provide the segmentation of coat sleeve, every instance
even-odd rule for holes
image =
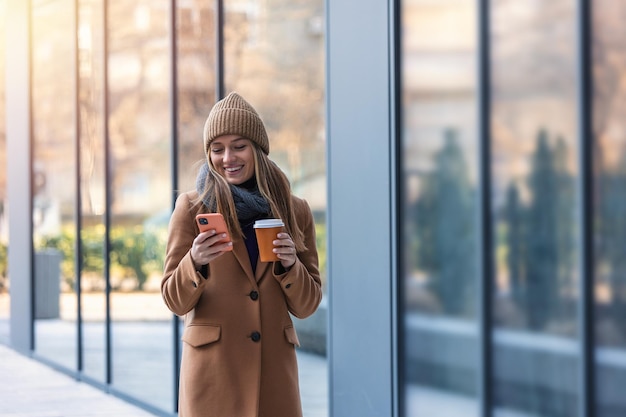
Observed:
[[[284,272],[279,262],[275,262],[273,272],[283,291],[290,313],[299,318],[305,318],[313,314],[320,304],[322,297],[322,287],[319,269],[319,263],[316,242],[315,226],[311,210],[307,202],[303,200],[296,200],[297,219],[300,223],[305,237],[306,251],[298,254],[296,262],[288,271]]]
[[[161,293],[167,307],[175,314],[180,316],[184,315],[194,308],[200,297],[206,281],[201,273],[197,271],[190,254],[192,244],[198,232],[195,225],[195,221],[188,194],[181,194],[177,199],[175,208],[170,219],[168,230],[168,237],[164,267],[164,276],[161,283]]]

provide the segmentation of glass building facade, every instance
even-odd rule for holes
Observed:
[[[0,286],[0,340],[53,366],[128,399],[160,415],[175,415],[180,323],[165,307],[158,292],[168,221],[176,193],[194,186],[204,120],[214,100],[235,89],[254,103],[269,129],[273,158],[289,176],[296,194],[307,199],[315,213],[326,297],[318,315],[299,324],[304,348],[328,360],[328,416],[435,417],[619,417],[626,412],[626,285],[626,169],[626,66],[625,5],[607,0],[514,1],[510,0],[299,1],[99,0],[0,0]]]
[[[317,221],[323,272],[325,219],[323,1],[230,1],[226,2],[184,1],[35,0],[26,2],[2,1],[2,36],[11,39],[17,36],[3,25],[16,17],[26,24],[30,52],[25,61],[29,67],[28,88],[29,115],[21,116],[30,128],[27,172],[32,178],[32,189],[27,197],[32,213],[32,250],[20,263],[31,263],[32,317],[20,317],[18,326],[29,334],[28,349],[37,359],[128,399],[158,414],[171,415],[176,411],[177,372],[182,322],[167,310],[160,294],[168,221],[177,193],[194,188],[199,163],[205,160],[202,144],[202,129],[211,106],[228,91],[239,91],[262,114],[272,141],[272,157],[290,178],[294,192],[309,202]],[[15,242],[2,233],[2,341],[11,343],[16,337],[6,318],[18,319],[9,302],[19,302],[15,282],[25,277],[7,273],[6,248]],[[2,202],[8,206],[6,188],[7,172],[2,163]],[[3,42],[2,65],[12,64]],[[6,159],[4,116],[1,156]],[[319,350],[319,342],[309,345],[309,350]],[[11,225],[20,222],[10,214]]]

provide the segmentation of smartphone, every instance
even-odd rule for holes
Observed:
[[[230,238],[227,226],[223,216],[221,213],[205,213],[203,214],[198,214],[196,217],[196,221],[198,225],[200,232],[202,232],[213,229],[215,230],[217,234],[226,233],[227,237],[219,241],[222,242],[230,242]],[[230,246],[225,250],[232,250],[232,246]]]

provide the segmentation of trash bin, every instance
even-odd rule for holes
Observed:
[[[35,319],[52,319],[60,317],[60,265],[62,260],[62,256],[61,252],[55,249],[43,249],[35,253],[35,262],[34,269]]]

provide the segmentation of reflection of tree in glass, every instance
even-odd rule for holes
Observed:
[[[533,156],[532,171],[528,180],[530,192],[532,197],[527,213],[527,226],[524,238],[526,247],[527,258],[525,263],[527,274],[526,278],[527,288],[526,306],[528,315],[528,324],[531,329],[542,329],[553,315],[557,298],[557,210],[557,195],[558,191],[557,176],[554,161],[554,155],[548,144],[546,131],[541,130],[538,135],[537,148]]]
[[[236,90],[243,94],[255,107],[262,117],[270,138],[272,159],[283,169],[289,178],[296,194],[325,176],[325,168],[322,143],[324,121],[323,116],[324,79],[323,74],[323,33],[315,29],[313,23],[316,17],[323,16],[322,3],[303,0],[291,1],[273,0],[257,5],[259,13],[243,14],[227,8],[225,33],[226,41],[226,90]]]
[[[94,21],[100,16],[84,3],[81,7],[81,32],[85,37],[79,44],[79,55],[81,63],[78,68],[79,74],[78,105],[80,128],[80,168],[81,208],[84,214],[102,213],[102,187],[98,185],[103,181],[104,173],[104,159],[102,150],[104,146],[103,132],[102,97],[101,79],[99,75],[100,56],[102,52],[96,44],[99,39],[97,32],[100,27]]]
[[[574,256],[574,228],[575,224],[573,216],[574,190],[572,178],[568,173],[565,165],[567,148],[564,141],[560,138],[553,149],[549,145],[547,133],[543,129],[538,133],[536,150],[532,156],[532,170],[528,178],[530,201],[526,207],[520,203],[518,187],[514,184],[509,185],[505,210],[508,231],[506,240],[508,248],[507,264],[509,272],[513,300],[526,311],[529,329],[543,329],[552,320],[556,319],[557,313],[567,307],[560,293],[575,283],[571,281]]]
[[[525,296],[525,288],[522,278],[524,273],[522,261],[524,257],[522,253],[523,248],[522,244],[523,228],[523,216],[524,214],[519,197],[519,190],[517,184],[511,183],[507,190],[505,212],[505,220],[508,225],[508,232],[506,236],[506,241],[508,249],[507,258],[507,264],[509,272],[511,290],[511,294],[515,303],[519,305],[522,303]]]
[[[150,198],[152,209],[170,206],[170,194],[161,191],[170,184],[169,171],[162,167],[169,162],[170,122],[168,63],[169,56],[168,43],[168,9],[160,7],[150,7],[147,3],[113,2],[108,10],[110,20],[117,23],[108,27],[108,108],[108,137],[110,145],[110,186],[111,192],[109,204],[114,214],[129,213],[147,213],[148,209],[137,196],[141,194]],[[150,180],[144,182],[138,181],[139,175]],[[118,221],[114,215],[113,222]]]
[[[575,215],[575,206],[576,191],[573,177],[568,173],[567,166],[568,153],[566,141],[562,138],[558,137],[555,144],[554,153],[557,187],[558,189],[556,210],[558,214],[557,219],[557,245],[558,267],[558,281],[563,285],[565,289],[575,290],[577,286],[577,282],[573,279],[574,275],[576,255],[575,238],[578,232],[576,229],[578,224]]]
[[[475,210],[473,204],[473,192],[469,179],[469,173],[463,154],[456,137],[456,131],[450,129],[445,132],[445,140],[443,148],[435,155],[435,169],[426,175],[423,186],[423,191],[412,209],[418,242],[416,261],[419,269],[423,269],[428,273],[433,291],[438,297],[444,312],[451,315],[469,315],[473,310],[473,299],[471,289],[476,279],[475,260]]]

